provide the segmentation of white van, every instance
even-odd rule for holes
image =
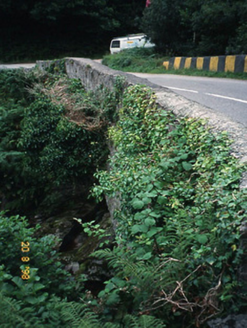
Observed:
[[[120,52],[122,50],[137,47],[142,47],[146,48],[153,47],[156,45],[150,42],[145,34],[132,34],[124,37],[117,37],[113,39],[112,40],[110,44],[110,53],[112,54]]]

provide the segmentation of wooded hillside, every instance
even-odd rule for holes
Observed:
[[[219,55],[247,53],[247,0],[219,0],[215,1],[211,0],[206,1],[198,0],[184,0],[186,1],[176,0],[172,1],[166,0],[152,0],[150,6],[145,9],[141,25],[143,31],[147,33],[156,44],[160,50],[172,55],[191,55],[195,56],[204,55]]]
[[[90,1],[76,0],[59,0],[49,1],[31,0],[17,1],[9,0],[5,1],[1,0],[0,5],[0,26],[1,30],[0,53],[0,61],[10,61],[28,58],[41,59],[61,57],[69,55],[84,56],[90,56],[101,53],[108,50],[110,39],[114,36],[127,33],[132,33],[138,30],[138,17],[140,17],[145,6],[145,2],[134,0],[127,0],[123,2],[119,0],[94,0]]]
[[[247,52],[247,0],[241,0],[210,0],[206,1],[198,0],[176,0],[172,1],[164,0],[153,0],[147,8],[145,1],[131,0],[122,1],[118,0],[94,0],[90,1],[76,0],[58,0],[50,1],[32,0],[16,1],[10,0],[0,1],[0,26],[1,30],[0,49],[0,61],[5,62],[44,59],[51,59],[68,56],[79,56],[96,57],[105,54],[109,49],[109,44],[112,37],[124,35],[131,33],[144,32],[156,43],[158,52],[168,55],[178,55],[185,56],[239,54]]]

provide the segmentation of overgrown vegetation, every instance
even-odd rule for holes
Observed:
[[[119,197],[121,205],[114,217],[118,223],[116,235],[117,246],[113,250],[97,252],[98,256],[108,259],[111,267],[115,269],[115,276],[108,282],[105,290],[100,295],[106,303],[117,313],[123,310],[123,304],[127,302],[128,306],[125,311],[131,308],[134,313],[149,313],[161,319],[170,327],[191,327],[200,325],[213,315],[239,311],[243,301],[238,292],[237,269],[241,259],[242,251],[239,247],[240,225],[246,214],[246,191],[239,191],[239,181],[244,168],[239,165],[237,159],[230,155],[230,142],[225,134],[215,136],[202,122],[191,119],[178,119],[170,112],[157,107],[154,96],[150,91],[138,85],[126,90],[117,125],[109,129],[109,137],[117,151],[110,161],[111,172],[102,171],[95,174],[101,183],[93,189],[94,195],[100,198],[105,194],[109,197]]]
[[[64,270],[57,253],[53,248],[56,242],[51,235],[40,238],[34,237],[35,232],[39,229],[39,225],[35,228],[30,228],[28,222],[24,217],[17,216],[7,217],[2,211],[0,214],[0,246],[1,262],[0,271],[0,304],[1,308],[0,319],[0,325],[4,328],[42,328],[46,327],[51,328],[56,327],[60,328],[64,327],[77,328],[127,328],[131,327],[138,328],[144,328],[153,325],[158,328],[162,328],[165,326],[158,320],[153,317],[144,315],[139,318],[129,315],[124,318],[122,324],[108,322],[104,316],[97,314],[97,310],[91,296],[90,292],[86,293],[83,291],[85,276],[82,275],[75,280],[73,276]],[[25,259],[28,255],[30,259],[28,266],[28,277],[27,275],[27,263],[21,261],[21,256],[24,255],[20,251],[23,239],[26,245],[28,242],[31,250],[25,254]]]
[[[1,253],[0,282],[1,291],[0,298],[1,309],[0,320],[1,327],[9,328],[14,327],[42,327],[46,326],[51,328],[66,322],[59,316],[59,302],[63,299],[73,300],[84,285],[82,280],[80,286],[72,279],[70,274],[64,270],[62,264],[58,261],[58,256],[53,249],[55,239],[51,236],[46,236],[40,239],[33,236],[40,226],[34,228],[30,228],[28,222],[22,217],[18,216],[7,217],[2,211],[0,214],[0,249]],[[30,252],[25,253],[21,253],[21,242],[29,243],[30,248]],[[22,261],[22,258],[26,259],[27,257],[31,260],[27,263]],[[22,279],[21,277],[27,278],[27,266],[29,273],[29,279]]]
[[[119,0],[94,0],[90,2],[86,2],[81,0],[55,0],[51,2],[44,3],[44,1],[38,0],[29,1],[25,0],[18,3],[12,0],[7,0],[0,3],[0,26],[1,30],[0,51],[0,62],[16,62],[41,60],[68,57],[81,57],[100,58],[109,48],[110,41],[114,36],[129,33],[134,33],[138,27],[140,17],[145,6],[145,1],[132,0],[128,0],[124,3]]]
[[[0,324],[4,328],[20,327],[123,328],[166,327],[177,328],[204,327],[208,318],[229,313],[238,313],[246,310],[246,295],[239,292],[241,288],[237,274],[243,251],[240,247],[240,225],[246,216],[247,201],[246,190],[239,191],[239,182],[245,167],[231,154],[230,147],[231,142],[225,133],[214,135],[204,123],[189,118],[179,119],[170,112],[158,107],[152,91],[143,86],[130,86],[122,93],[123,80],[116,80],[115,90],[111,91],[100,88],[97,93],[85,92],[79,80],[69,79],[59,71],[64,67],[54,64],[50,72],[1,71],[0,75],[1,111],[0,129],[1,133],[0,162],[2,208],[10,211],[0,213],[0,303],[1,307]],[[97,295],[86,289],[87,276],[80,273],[76,278],[64,270],[54,246],[57,242],[52,235],[40,237],[39,225],[32,227],[32,221],[17,215],[21,213],[33,218],[35,214],[53,214],[71,199],[73,204],[79,199],[87,197],[90,189],[93,197],[100,200],[106,196],[119,198],[120,204],[115,213],[116,228],[114,241],[109,250],[107,237],[98,223],[90,222],[82,223],[84,231],[90,236],[103,237],[101,247],[91,256],[107,261],[111,278],[104,282],[105,286]],[[30,243],[28,274],[30,278],[26,279],[27,266],[22,259],[21,242]],[[106,164],[109,144],[114,153]]]
[[[109,51],[110,42],[113,37],[142,32],[148,35],[157,46],[158,52],[168,56],[202,56],[236,54],[247,54],[247,48],[247,6],[245,0],[220,0],[216,1],[210,0],[206,1],[194,0],[152,0],[150,5],[145,9],[146,0],[127,0],[123,3],[119,0],[95,0],[88,2],[80,0],[56,0],[46,3],[40,0],[27,1],[23,0],[19,3],[12,0],[6,0],[0,4],[0,26],[1,30],[0,51],[0,62],[15,62],[30,61],[69,57],[81,57],[100,58]]]
[[[21,70],[17,71],[6,70],[0,72],[0,90],[2,102],[0,110],[1,117],[0,126],[0,134],[1,138],[0,147],[0,178],[2,182],[0,189],[3,207],[10,210],[14,213],[25,213],[29,210],[41,211],[47,215],[55,210],[54,206],[60,208],[63,203],[66,207],[70,201],[88,193],[88,188],[92,184],[93,174],[98,167],[104,165],[107,154],[107,148],[103,136],[106,129],[108,120],[113,119],[114,102],[110,101],[113,95],[99,90],[96,96],[86,92],[79,81],[66,78],[63,74],[41,73],[37,71],[26,72]]]

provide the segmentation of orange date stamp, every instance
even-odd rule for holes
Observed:
[[[30,258],[25,253],[28,253],[30,250],[30,243],[28,242],[21,242],[21,251],[24,253],[23,256],[21,257],[21,261],[26,263],[30,261]],[[21,270],[22,273],[21,278],[24,280],[28,280],[30,277],[30,268],[29,266],[25,266],[24,270]]]

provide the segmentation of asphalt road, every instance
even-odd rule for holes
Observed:
[[[168,88],[181,95],[220,112],[231,118],[231,119],[240,123],[247,127],[247,81],[241,80],[218,78],[199,77],[175,75],[162,74],[131,73],[137,76],[145,78],[154,83]]]
[[[187,98],[225,114],[225,115],[247,127],[247,81],[230,79],[186,76],[176,75],[162,74],[132,73],[137,76],[145,78],[154,83],[168,88],[181,95]],[[0,65],[0,69],[5,68],[17,68],[21,67],[26,68],[31,68],[36,64],[11,64],[9,65]]]
[[[36,65],[33,63],[28,63],[24,64],[0,64],[0,69],[10,69],[25,68],[32,68]]]

